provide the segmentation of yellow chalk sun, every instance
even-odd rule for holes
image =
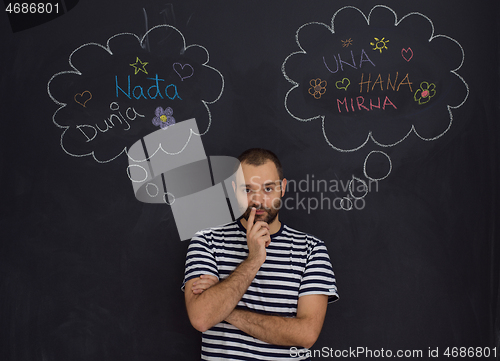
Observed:
[[[371,42],[370,45],[374,46],[373,50],[379,50],[380,52],[381,53],[383,49],[388,49],[386,45],[389,41],[390,40],[383,40],[386,38],[383,38],[379,40],[378,38],[374,38],[376,42]]]

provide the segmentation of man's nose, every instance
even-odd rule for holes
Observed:
[[[260,192],[256,192],[252,194],[251,201],[250,203],[252,203],[256,205],[256,206],[260,206],[262,203],[262,196]]]

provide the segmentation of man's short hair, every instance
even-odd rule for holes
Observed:
[[[280,180],[283,180],[283,171],[282,166],[278,158],[274,153],[269,150],[260,148],[252,148],[243,152],[237,159],[242,163],[246,163],[250,165],[258,166],[262,165],[268,161],[272,161],[275,164],[278,174]]]

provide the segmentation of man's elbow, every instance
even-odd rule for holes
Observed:
[[[312,336],[308,336],[308,337],[304,339],[301,346],[308,349],[312,348],[312,347],[316,342],[318,337],[317,336],[313,337]]]
[[[193,307],[188,307],[187,310],[188,316],[191,324],[196,330],[203,333],[215,325],[210,322],[212,322],[207,316],[208,312],[206,310],[202,310],[196,309]]]
[[[198,331],[203,333],[204,332],[205,332],[212,327],[208,320],[204,319],[203,317],[189,316],[190,321],[192,326]]]
[[[310,349],[316,342],[319,336],[321,330],[317,330],[313,329],[314,330],[309,330],[303,334],[303,337],[301,346],[305,348]]]
[[[309,336],[305,338],[304,338],[301,343],[301,346],[305,348],[310,349],[315,343],[317,339],[317,337],[314,338]]]

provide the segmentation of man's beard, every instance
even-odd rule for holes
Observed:
[[[265,207],[261,206],[257,206],[252,204],[250,204],[245,212],[242,216],[247,222],[252,208],[256,208],[257,210],[261,209],[266,211],[266,215],[259,216],[261,215],[255,215],[254,222],[258,221],[262,221],[268,223],[266,224],[271,224],[276,218],[279,212],[281,205],[281,197],[276,200],[278,201],[272,204],[274,205],[270,208]]]

